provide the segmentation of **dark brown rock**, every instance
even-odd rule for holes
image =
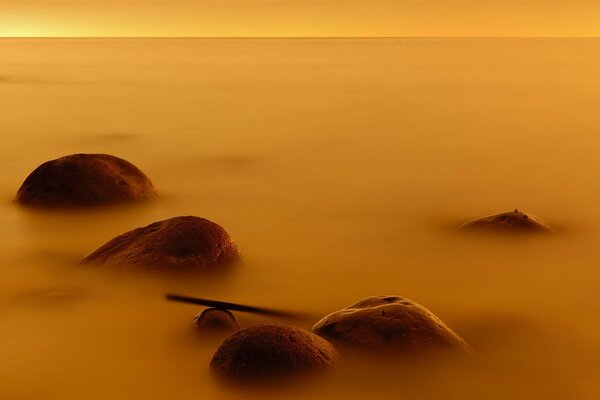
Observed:
[[[372,296],[364,299],[341,310],[328,315],[313,326],[312,331],[334,343],[362,349],[385,351],[421,352],[438,349],[457,349],[461,351],[470,351],[469,345],[449,328],[437,317],[427,309],[405,298],[397,296]]]
[[[510,233],[555,233],[554,229],[547,223],[539,217],[516,210],[469,221],[458,228],[463,231],[475,232]]]
[[[329,370],[335,367],[339,359],[337,351],[328,341],[308,331],[290,326],[278,325],[256,325],[237,332],[223,342],[214,355],[211,364],[211,368],[219,377],[241,382],[254,382],[288,377]]]
[[[210,333],[233,332],[239,330],[240,328],[236,318],[230,311],[216,308],[208,308],[194,317],[194,328],[199,333]]]
[[[239,257],[238,249],[228,234],[221,226],[206,219],[192,216],[181,216],[153,223],[147,226],[135,229],[116,237],[84,258],[81,262],[99,264],[109,267],[134,270],[160,270],[178,272],[206,271],[235,262]]]
[[[17,193],[16,201],[21,204],[30,206],[51,207],[90,206],[148,200],[157,197],[157,192],[149,178],[140,170],[128,161],[106,154],[74,154],[46,162],[39,166],[27,177]]]

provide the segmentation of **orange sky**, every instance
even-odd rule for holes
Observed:
[[[0,36],[594,36],[600,34],[600,1],[594,0],[0,0]]]

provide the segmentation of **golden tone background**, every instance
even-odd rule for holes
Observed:
[[[0,400],[232,399],[591,400],[600,399],[600,304],[598,300],[600,253],[600,38],[424,38],[420,36],[592,36],[599,33],[600,5],[590,1],[281,1],[277,0],[151,1],[111,0],[0,1],[0,37],[0,60]],[[308,328],[321,317],[369,295],[395,294],[408,297],[432,310],[476,349],[468,362],[438,358],[409,363],[400,357],[388,363],[369,357],[349,361],[327,379],[262,391],[233,389],[214,380],[207,365],[220,342],[196,337],[189,326],[199,307],[165,302],[166,291],[309,313],[313,318],[298,322],[237,313],[241,325],[281,322]],[[244,262],[226,275],[185,281],[94,270],[77,265],[80,259],[111,238],[126,231],[177,215],[204,216],[224,226],[239,246]],[[140,206],[65,212],[33,211],[11,202],[25,177],[41,162],[77,152],[114,154],[138,165],[156,184],[161,200]],[[561,233],[557,237],[505,239],[457,236],[454,228],[465,220],[516,208],[542,216]],[[422,38],[55,38],[51,36],[417,36]]]
[[[307,329],[320,317],[369,295],[403,294],[431,309],[477,349],[476,356],[466,365],[435,360],[421,364],[398,362],[388,365],[365,357],[355,369],[350,363],[331,380],[287,388],[271,398],[384,399],[597,400],[600,348],[598,288],[600,284],[600,196],[599,173],[600,41],[591,39],[5,39],[0,40],[0,161],[0,266],[0,309],[3,324],[0,333],[0,399],[92,399],[125,398],[164,399],[265,399],[263,394],[250,391],[232,393],[212,380],[207,366],[217,344],[193,336],[189,324],[198,307],[164,302],[165,291],[312,313],[314,319],[295,324]],[[76,265],[79,259],[115,235],[174,215],[203,215],[225,226],[241,249],[245,262],[222,279],[179,282],[102,274]],[[129,159],[150,175],[161,193],[160,201],[140,207],[79,213],[30,212],[10,202],[22,181],[39,162],[76,152],[103,152]],[[505,241],[457,236],[452,228],[465,220],[518,207],[542,216],[562,232],[559,237]],[[241,325],[284,321],[238,314]]]
[[[37,37],[60,36],[163,36],[246,37],[250,36],[291,37],[349,36],[353,37],[442,36],[594,36],[600,33],[600,2],[591,0],[484,0],[231,0],[0,0],[0,36],[22,36]]]

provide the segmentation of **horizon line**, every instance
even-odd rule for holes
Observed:
[[[536,35],[524,36],[499,35],[497,36],[484,36],[0,36],[0,39],[337,39],[434,39],[571,39],[600,38],[600,36],[577,36],[573,35],[565,36],[541,36]]]

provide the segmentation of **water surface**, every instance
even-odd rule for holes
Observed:
[[[0,358],[0,397],[13,399],[202,398],[317,398],[596,399],[600,394],[597,359],[600,355],[599,283],[600,194],[599,175],[600,40],[592,39],[271,39],[1,39],[0,44],[0,268]],[[396,294],[408,297],[431,309],[476,348],[478,354],[469,362],[441,359],[383,364],[367,358],[349,361],[337,375],[306,385],[295,385],[272,393],[232,391],[212,380],[207,363],[219,342],[194,338],[188,327],[198,307],[167,303],[161,297],[167,291],[312,313],[316,319],[298,324],[308,329],[317,318],[370,295]],[[118,233],[176,215],[200,215],[222,224],[238,243],[245,261],[233,274],[186,282],[94,272],[77,265],[77,261]],[[149,205],[82,212],[43,212],[20,209],[11,201],[23,179],[41,162],[75,152],[106,152],[132,161],[154,180],[162,199]],[[516,208],[542,216],[562,233],[554,239],[503,240],[457,237],[451,227],[467,219]],[[241,325],[284,321],[239,314]]]

